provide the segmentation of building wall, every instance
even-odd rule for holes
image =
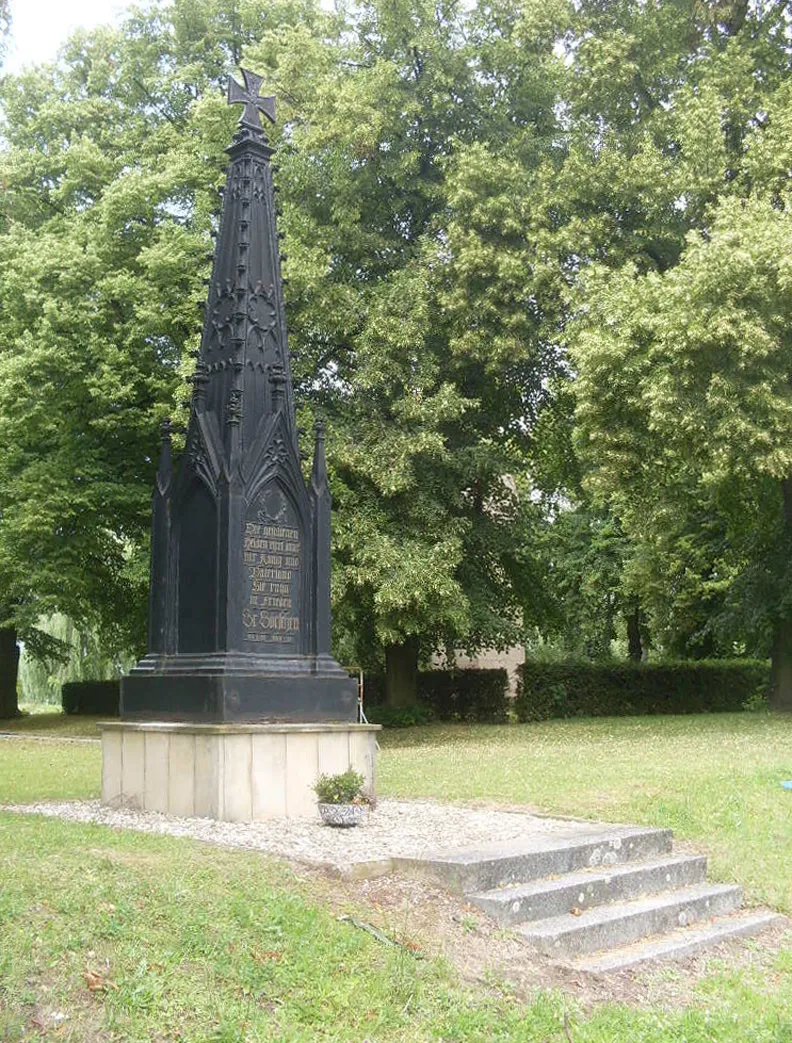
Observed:
[[[521,645],[501,651],[494,649],[484,649],[476,657],[469,657],[460,652],[455,655],[455,666],[460,669],[507,669],[509,676],[509,685],[508,692],[509,696],[515,696],[517,691],[517,668],[525,662],[525,647]],[[434,653],[432,660],[433,666],[441,669],[447,666],[447,659],[444,652]]]

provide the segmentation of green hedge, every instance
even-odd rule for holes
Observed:
[[[739,711],[760,704],[770,692],[770,670],[768,662],[737,660],[733,661],[703,661],[660,664],[526,663],[520,668],[514,708],[520,721],[538,721],[552,718],[695,713]]]
[[[62,685],[61,696],[63,710],[67,714],[81,714],[118,716],[120,711],[120,681],[116,680],[67,682]]]
[[[430,719],[445,721],[473,721],[485,723],[499,723],[508,720],[508,672],[504,669],[467,669],[463,670],[432,670],[419,672],[417,682],[418,706],[393,709],[384,705],[384,679],[380,676],[365,677],[364,682],[364,707],[367,717],[371,722],[393,727],[401,727],[424,723]]]

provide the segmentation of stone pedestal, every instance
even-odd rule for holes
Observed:
[[[187,817],[194,816],[234,822],[257,821],[276,818],[312,819],[317,816],[317,800],[312,787],[320,773],[335,774],[353,768],[364,776],[366,793],[374,796],[376,767],[376,733],[381,726],[343,723],[221,724],[116,721],[99,723],[102,737],[102,801],[106,804]]]

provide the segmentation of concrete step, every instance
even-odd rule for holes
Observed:
[[[584,912],[578,916],[567,914],[521,925],[516,930],[536,951],[556,959],[567,959],[588,953],[624,946],[651,935],[661,934],[694,922],[727,915],[740,907],[743,889],[732,885],[711,885],[699,883],[667,893],[601,906]]]
[[[601,826],[578,826],[567,833],[538,834],[522,840],[459,851],[429,853],[421,858],[394,858],[393,863],[395,868],[460,894],[476,893],[594,867],[602,867],[664,855],[671,851],[673,834],[671,830],[646,827],[615,826],[603,831]]]
[[[571,966],[579,970],[591,973],[606,973],[636,968],[648,962],[677,959],[693,955],[722,942],[735,938],[751,936],[784,920],[782,916],[770,911],[747,910],[716,918],[706,923],[679,928],[669,933],[653,936],[631,945],[581,957],[572,961]]]
[[[569,914],[574,909],[585,910],[616,901],[623,901],[703,882],[706,876],[707,859],[703,856],[666,855],[637,862],[626,862],[606,868],[589,869],[552,878],[468,895],[468,901],[487,913],[503,927]]]

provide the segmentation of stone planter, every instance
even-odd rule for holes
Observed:
[[[324,824],[342,828],[356,826],[364,822],[368,813],[368,806],[363,804],[336,804],[318,803],[320,816]]]

